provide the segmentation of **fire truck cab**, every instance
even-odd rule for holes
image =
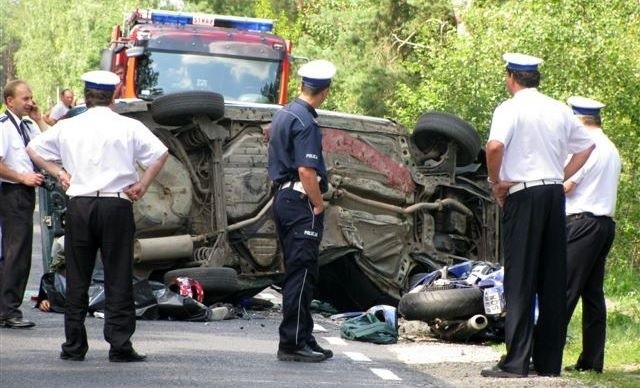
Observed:
[[[282,104],[286,103],[288,78],[290,69],[289,57],[291,50],[290,42],[271,33],[273,29],[273,21],[265,19],[154,10],[138,10],[130,15],[124,24],[124,30],[118,25],[114,27],[109,48],[103,52],[101,67],[105,70],[114,71],[121,66],[125,68],[124,88],[120,98],[138,98],[149,101],[163,95],[188,91],[209,91],[221,94],[225,101],[249,102]]]

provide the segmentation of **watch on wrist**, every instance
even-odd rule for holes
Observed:
[[[490,179],[492,178],[488,177],[487,178],[487,182],[492,185],[494,185],[498,182],[496,182]]]

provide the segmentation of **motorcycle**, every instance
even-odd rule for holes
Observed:
[[[398,306],[399,313],[407,320],[420,320],[427,323],[433,336],[444,340],[465,342],[472,341],[504,341],[504,318],[506,314],[503,283],[504,271],[503,267],[492,263],[475,261],[467,261],[451,266],[446,266],[430,273],[413,275],[409,281],[409,292],[403,295]]]

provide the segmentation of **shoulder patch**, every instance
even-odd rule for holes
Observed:
[[[0,115],[0,123],[2,123],[8,120],[9,116],[5,114],[1,114],[3,115]]]

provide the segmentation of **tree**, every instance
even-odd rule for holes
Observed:
[[[415,52],[410,60],[404,62],[405,69],[414,75],[409,82],[399,82],[392,114],[408,126],[425,110],[444,110],[456,113],[476,126],[481,133],[486,135],[492,112],[499,102],[507,97],[503,84],[504,66],[501,56],[504,52],[523,52],[543,58],[541,89],[547,94],[563,101],[572,94],[589,96],[605,102],[607,106],[603,112],[605,130],[619,148],[623,159],[623,171],[618,196],[618,233],[609,264],[612,268],[619,267],[626,271],[630,268],[640,269],[640,204],[637,193],[640,189],[640,115],[639,105],[640,73],[640,11],[635,1],[605,0],[598,2],[567,1],[553,2],[542,0],[510,1],[475,1],[462,15],[468,34],[460,34],[457,30],[444,28],[439,40],[434,42],[432,33],[415,32],[411,42]],[[426,26],[434,22],[426,19]]]
[[[101,49],[108,45],[112,27],[124,20],[124,15],[138,7],[152,6],[157,2],[145,0],[134,1],[130,0],[114,0],[107,3],[84,0],[70,0],[62,2],[43,0],[18,1],[10,1],[6,4],[9,17],[5,18],[7,36],[19,42],[17,50],[9,54],[15,62],[16,68],[15,76],[28,81],[32,87],[35,99],[46,109],[46,100],[50,104],[57,99],[57,91],[69,86],[77,92],[81,90],[80,77],[84,72],[98,68]],[[23,21],[32,19],[35,10],[46,17],[39,18],[37,23],[24,23]]]

